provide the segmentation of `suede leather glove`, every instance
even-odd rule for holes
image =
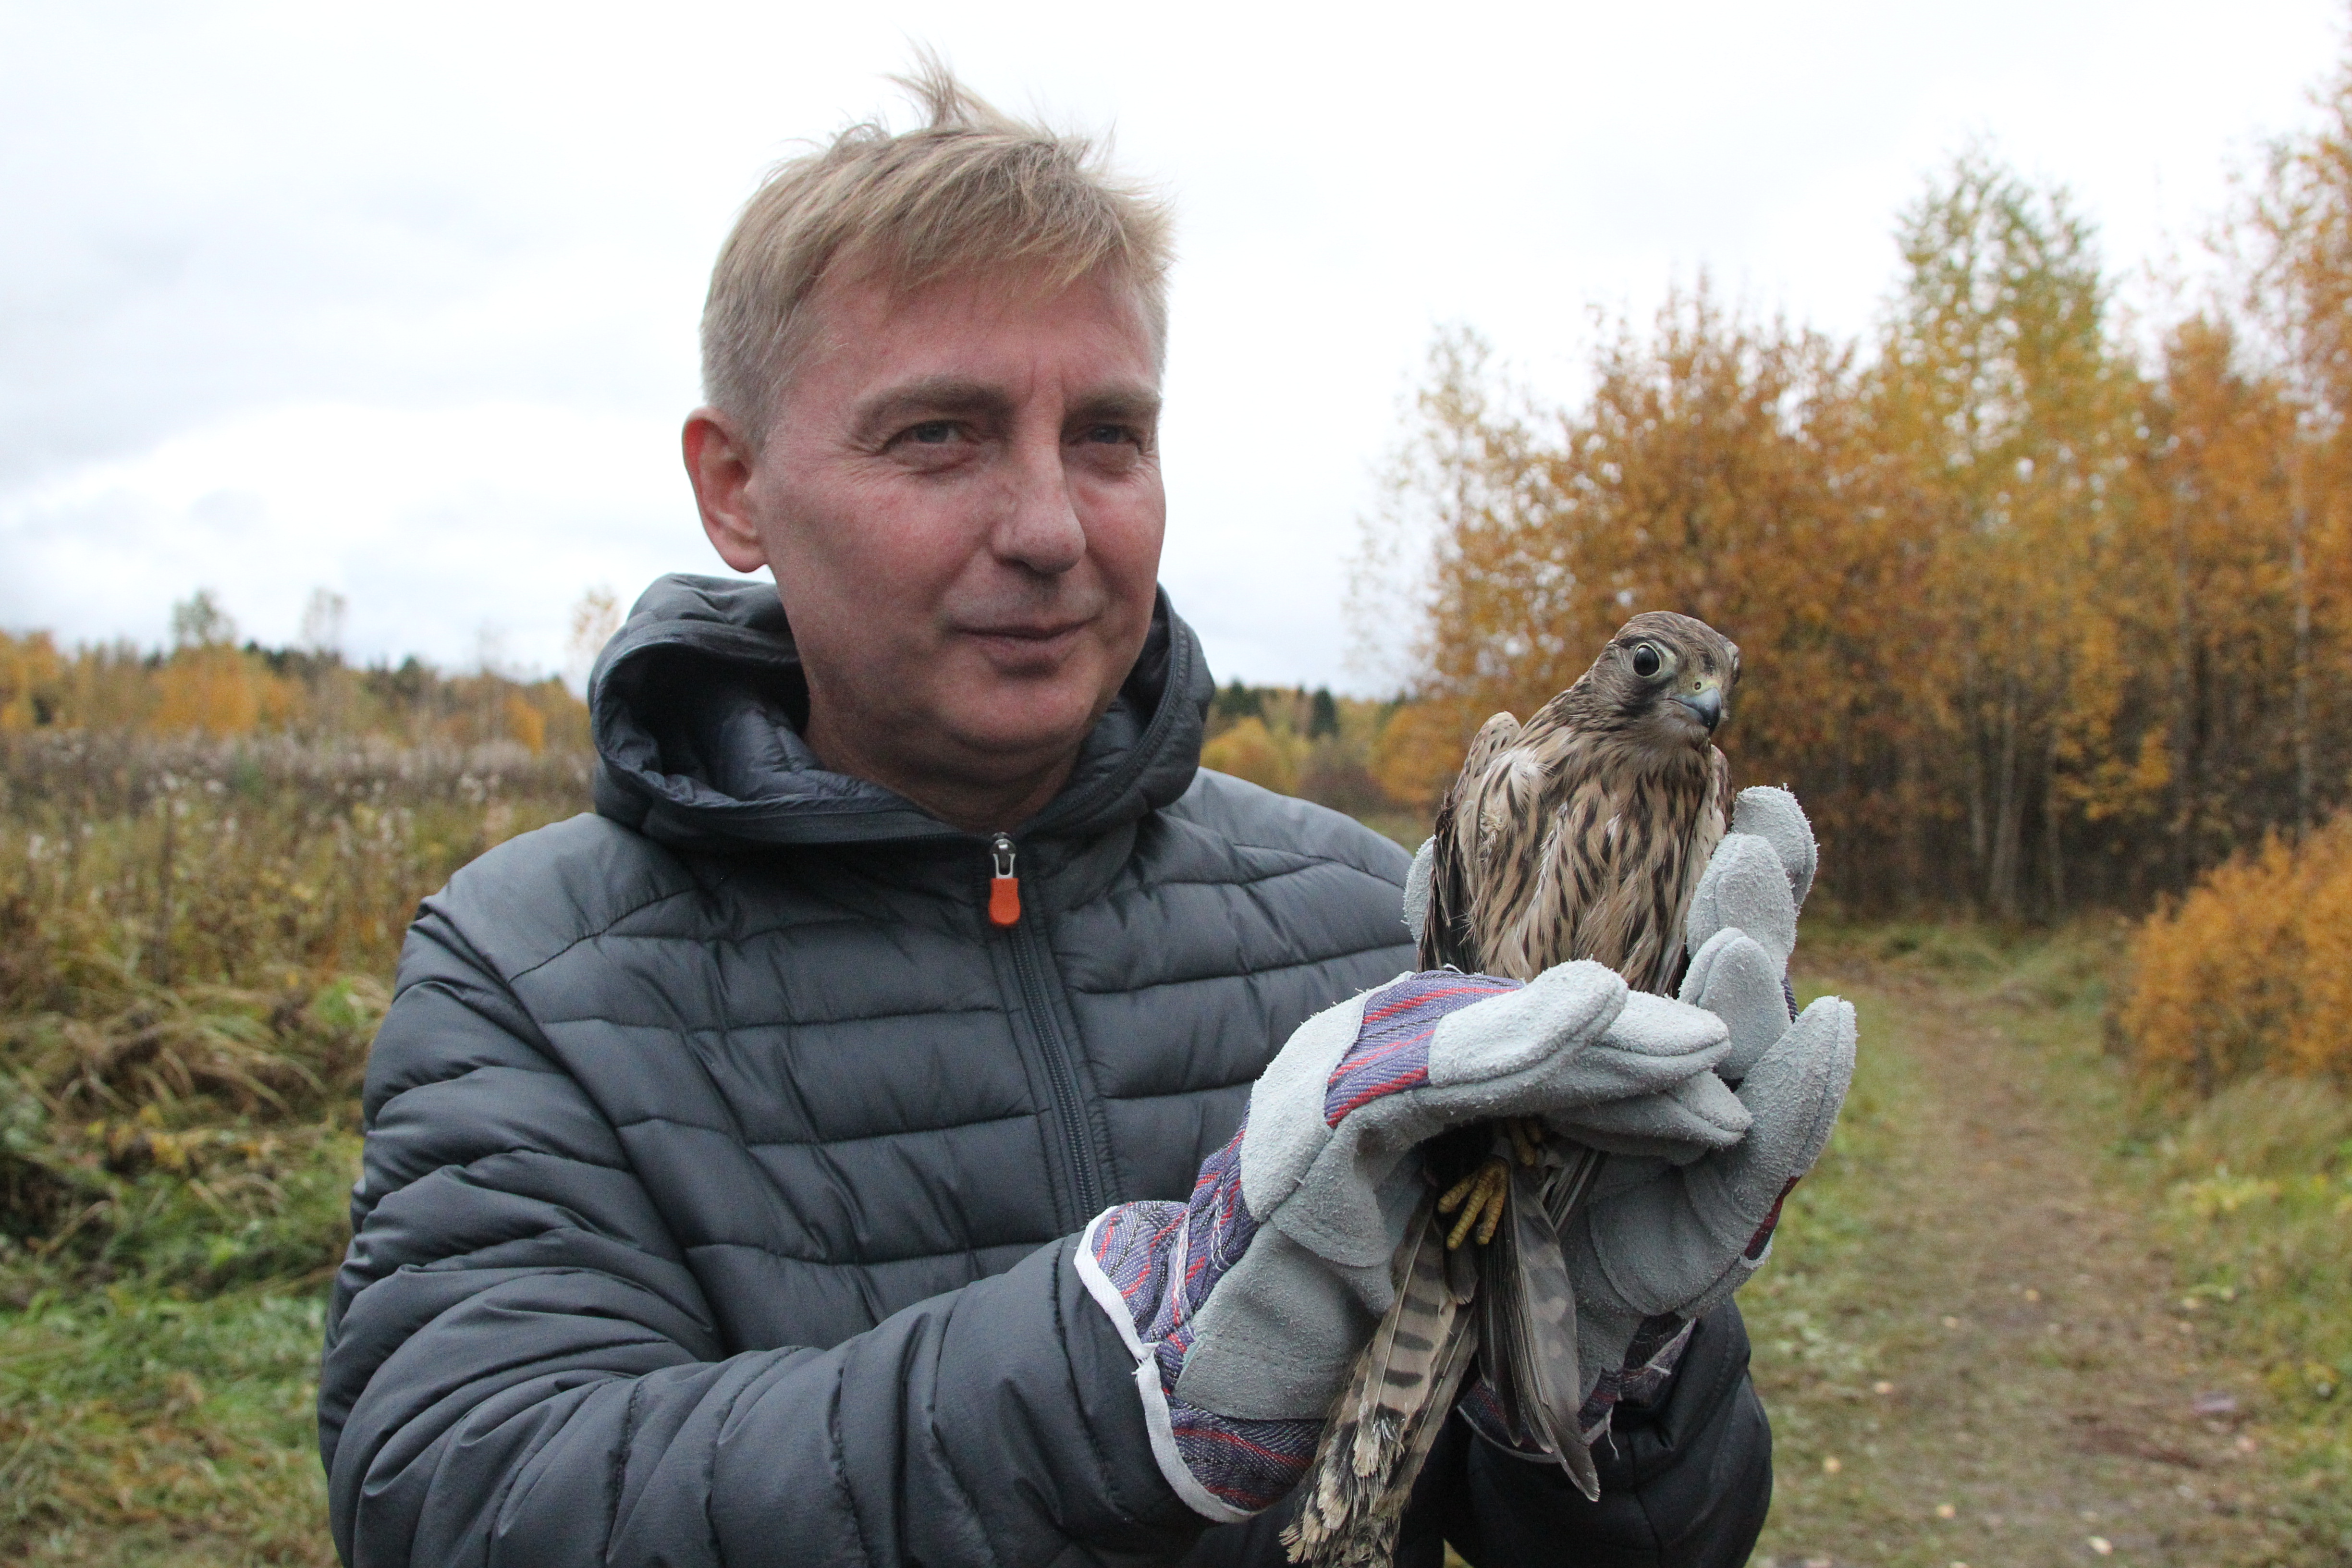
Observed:
[[[1329,1406],[1393,1297],[1392,1262],[1423,1189],[1419,1145],[1454,1125],[1510,1115],[1574,1116],[1583,1108],[1637,1099],[1650,1107],[1645,1128],[1692,1147],[1727,1148],[1746,1131],[1747,1114],[1710,1070],[1729,1047],[1725,1026],[1710,1014],[1662,998],[1632,994],[1615,973],[1591,963],[1562,965],[1527,984],[1444,972],[1408,975],[1303,1024],[1255,1084],[1242,1130],[1202,1167],[1190,1203],[1131,1202],[1105,1211],[1080,1239],[1077,1268],[1137,1357],[1139,1385],[1160,1470],[1194,1511],[1222,1522],[1244,1518],[1283,1496],[1306,1470]]]
[[[1784,1197],[1825,1148],[1850,1083],[1855,1059],[1855,1018],[1850,1003],[1825,996],[1796,1016],[1787,974],[1801,901],[1811,884],[1818,854],[1809,825],[1793,796],[1782,789],[1743,790],[1735,805],[1731,826],[1703,876],[1685,929],[1692,959],[1680,996],[1724,1019],[1732,1048],[1714,1070],[1733,1084],[1753,1123],[1738,1146],[1687,1158],[1612,1162],[1561,1239],[1578,1297],[1580,1356],[1589,1386],[1579,1419],[1589,1441],[1604,1432],[1619,1400],[1654,1398],[1670,1375],[1694,1321],[1731,1297],[1766,1261]]]

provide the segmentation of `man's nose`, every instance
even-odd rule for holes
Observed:
[[[1057,575],[1075,567],[1087,552],[1085,527],[1076,511],[1058,435],[1051,440],[1024,441],[1015,447],[1011,498],[992,541],[995,554],[1042,574]]]

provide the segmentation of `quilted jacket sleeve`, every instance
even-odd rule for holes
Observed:
[[[411,931],[398,990],[371,1060],[364,1175],[353,1196],[353,1244],[336,1284],[320,1387],[320,1430],[337,1548],[352,1564],[1000,1563],[1180,1557],[1202,1524],[1171,1496],[1152,1461],[1128,1354],[1073,1271],[1070,1242],[1047,1247],[1005,1272],[916,1306],[836,1346],[722,1355],[709,1307],[593,1100],[556,1061],[525,1010],[436,900]]]

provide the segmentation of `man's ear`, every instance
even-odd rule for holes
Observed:
[[[725,415],[707,405],[689,414],[682,433],[683,457],[708,538],[721,559],[735,571],[750,573],[770,563],[747,499],[754,456]]]

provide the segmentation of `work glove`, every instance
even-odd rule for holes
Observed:
[[[1613,1153],[1560,1237],[1577,1303],[1581,1435],[1589,1444],[1605,1433],[1619,1402],[1650,1403],[1664,1389],[1696,1320],[1726,1300],[1765,1262],[1784,1197],[1825,1148],[1851,1079],[1855,1052],[1855,1017],[1849,1003],[1823,997],[1798,1016],[1786,975],[1801,905],[1812,882],[1818,855],[1810,826],[1792,794],[1754,787],[1738,796],[1728,832],[1705,870],[1686,922],[1687,968],[1679,998],[1722,1019],[1730,1047],[1712,1071],[1737,1093],[1752,1123],[1736,1147],[1709,1149],[1662,1140],[1645,1152],[1630,1140],[1577,1134]],[[1460,1404],[1473,1426],[1496,1443],[1531,1458],[1542,1457],[1526,1435],[1508,1431],[1490,1390],[1474,1384]],[[1624,1103],[1606,1109],[1622,1122],[1642,1121],[1641,1106]]]
[[[1727,1031],[1714,1015],[1663,998],[1632,994],[1614,973],[1587,962],[1557,967],[1526,984],[1448,971],[1408,975],[1309,1019],[1291,1037],[1255,1086],[1242,1130],[1201,1168],[1190,1203],[1129,1202],[1097,1215],[1079,1242],[1077,1268],[1137,1357],[1138,1382],[1160,1470],[1194,1510],[1221,1522],[1247,1517],[1291,1489],[1309,1462],[1327,1413],[1393,1297],[1392,1263],[1424,1187],[1419,1145],[1459,1124],[1516,1115],[1573,1119],[1613,1101],[1642,1100],[1643,1135],[1694,1148],[1727,1149],[1746,1131],[1748,1114],[1709,1070],[1729,1047]]]

